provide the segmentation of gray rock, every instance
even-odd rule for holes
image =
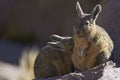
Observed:
[[[52,78],[44,79],[34,79],[37,80],[120,80],[120,68],[115,67],[115,63],[111,62],[113,61],[109,61],[105,63],[93,68],[93,69],[82,72],[77,73],[75,72],[76,73],[72,73],[59,77],[61,76]]]

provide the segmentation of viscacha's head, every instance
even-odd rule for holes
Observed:
[[[77,21],[73,29],[73,33],[75,33],[78,34],[79,36],[81,36],[81,37],[84,36],[85,34],[82,34],[82,33],[85,33],[86,29],[88,29],[90,28],[93,29],[92,27],[94,27],[94,25],[97,25],[95,24],[96,23],[96,19],[98,18],[99,13],[100,13],[102,8],[101,8],[101,5],[100,4],[98,4],[94,7],[94,9],[91,11],[91,13],[84,13],[80,5],[79,2],[76,3],[76,11],[77,11],[77,15],[78,17],[77,17]],[[81,34],[80,34],[81,33]]]
[[[71,37],[62,37],[58,35],[53,34],[53,35],[50,36],[50,37],[53,42],[48,42],[48,45],[51,45],[53,49],[60,51],[67,52],[65,51],[70,52],[72,52],[73,44],[73,38]]]

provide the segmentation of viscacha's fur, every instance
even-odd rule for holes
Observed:
[[[90,14],[87,14],[83,12],[81,7],[80,6],[79,2],[77,2],[76,7],[77,12],[78,16],[78,19],[76,24],[73,29],[73,39],[74,43],[72,59],[74,66],[77,70],[81,71],[89,69],[95,66],[107,61],[110,57],[113,49],[113,45],[114,46],[112,41],[107,32],[102,28],[95,23],[98,16],[101,11],[101,5],[99,4],[95,6],[95,7]]]
[[[34,69],[35,77],[36,78],[46,78],[50,77],[63,75],[69,73],[73,71],[72,58],[72,53],[73,41],[72,37],[61,37],[57,35],[53,35],[52,34],[51,39],[56,42],[48,42],[48,43],[45,47],[41,49],[35,61]]]

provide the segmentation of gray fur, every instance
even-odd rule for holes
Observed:
[[[72,72],[73,69],[71,55],[72,57],[72,52],[73,42],[72,37],[62,37],[57,35],[53,35],[52,34],[51,39],[56,42],[48,42],[46,46],[40,50],[40,51],[35,61],[34,71],[35,75],[35,78],[46,78],[50,77],[63,75],[68,73]]]
[[[86,65],[90,65],[92,61],[92,65],[93,64],[95,63],[93,62],[96,61],[96,65],[99,65],[100,64],[107,61],[110,57],[112,53],[114,45],[112,40],[106,31],[101,27],[96,24],[96,21],[102,9],[101,5],[99,4],[97,4],[91,12],[90,14],[86,13],[83,12],[81,6],[80,8],[80,4],[77,2],[76,6],[78,7],[76,9],[78,17],[76,25],[73,28],[73,35],[74,47],[73,54],[72,58],[74,66],[78,68],[78,70],[81,64],[82,66],[82,63],[76,62],[74,62],[78,60],[82,60],[81,62],[83,61],[84,64],[84,60],[85,62],[87,58],[88,60],[86,64],[85,63],[84,69],[87,68],[89,68],[95,66],[95,65],[88,66]],[[91,55],[89,54],[94,55],[92,56],[94,57],[90,56],[90,60],[91,62],[89,62],[89,56],[86,55]],[[76,52],[77,48],[78,49],[82,51],[79,51],[79,53]],[[78,55],[79,57],[79,59],[76,58],[76,55]],[[83,54],[83,50],[86,49],[87,51],[86,50]],[[79,55],[84,55],[83,57],[79,56]],[[91,50],[93,50],[93,52],[94,53],[90,53],[92,52]],[[80,46],[81,44],[83,46]],[[80,45],[78,45],[79,43]],[[94,51],[93,49],[95,49]],[[92,57],[93,59],[91,59]],[[93,61],[91,60],[95,60]]]

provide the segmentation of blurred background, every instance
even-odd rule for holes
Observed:
[[[75,9],[76,1],[79,1],[84,11],[85,12],[89,12],[93,9],[95,5],[99,3],[101,4],[103,8],[102,12],[99,17],[97,21],[97,24],[101,25],[109,34],[113,40],[115,45],[114,51],[112,56],[111,59],[115,61],[119,66],[120,60],[120,36],[119,38],[120,32],[120,0],[114,0],[116,1],[110,0],[0,0],[0,61],[16,65],[20,64],[19,63],[19,58],[20,58],[23,51],[24,50],[27,48],[32,48],[30,47],[36,46],[40,48],[46,45],[46,42],[50,41],[50,40],[49,36],[52,34],[57,34],[63,36],[72,36],[72,29],[76,19],[76,11]]]
[[[75,22],[76,16],[76,12],[75,8],[76,2],[77,0],[35,0],[0,0],[0,60],[3,61],[15,64],[18,64],[19,57],[20,57],[23,50],[27,47],[37,46],[41,48],[42,47],[46,45],[46,42],[50,41],[50,35],[53,34],[57,34],[63,36],[72,36],[72,29]],[[81,4],[81,5],[86,12],[90,12],[93,7],[98,3],[99,3],[99,0],[90,0],[92,1],[86,0],[79,0]]]

